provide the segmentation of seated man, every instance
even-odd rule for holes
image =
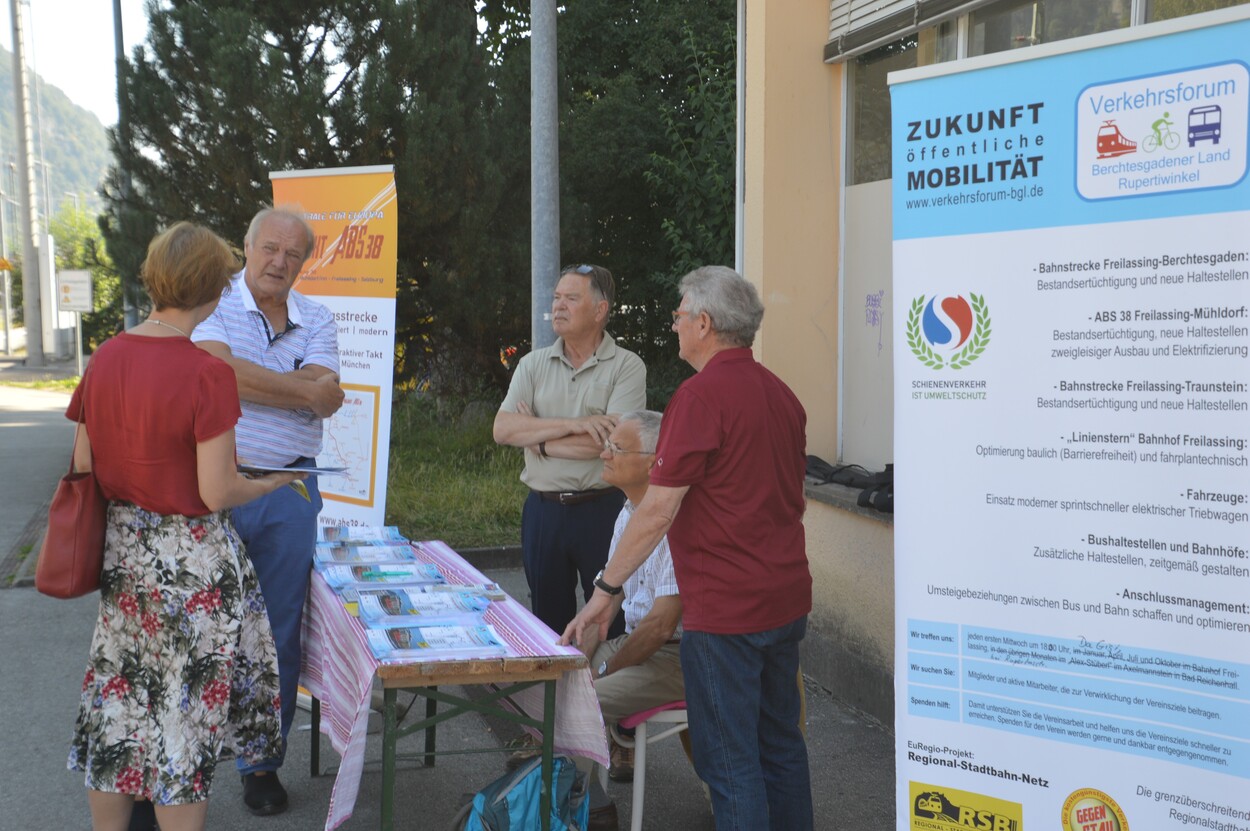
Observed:
[[[622,587],[626,634],[600,643],[595,626],[586,631],[593,641],[578,644],[591,660],[591,668],[605,723],[610,725],[631,714],[685,698],[679,650],[682,607],[666,537],[660,541],[647,561]],[[603,480],[623,491],[627,499],[617,519],[609,552],[609,560],[634,509],[646,493],[662,416],[654,411],[636,411],[623,414],[604,445]],[[615,781],[631,781],[633,776],[633,751],[612,743],[609,777]]]

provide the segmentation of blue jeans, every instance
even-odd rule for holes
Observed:
[[[284,761],[286,739],[294,718],[301,663],[301,633],[304,602],[308,592],[317,531],[317,517],[323,505],[315,475],[303,480],[311,499],[306,501],[295,489],[284,486],[269,494],[232,510],[232,521],[256,570],[274,637],[278,661],[283,745],[280,754],[264,762],[248,766],[239,761],[235,763],[240,773],[277,770]]]
[[[814,823],[806,743],[800,727],[801,700],[796,679],[799,668],[799,645],[805,633],[807,619],[806,615],[788,624],[763,632],[739,635],[721,635],[685,630],[682,641],[681,658],[689,713],[690,735],[696,772],[710,790],[717,831],[811,831]]]

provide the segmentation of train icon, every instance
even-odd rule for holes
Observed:
[[[1109,158],[1136,152],[1138,147],[1137,142],[1127,139],[1113,120],[1108,120],[1098,129],[1097,138],[1097,152],[1100,159]]]

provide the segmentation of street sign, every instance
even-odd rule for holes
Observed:
[[[62,311],[86,313],[94,312],[93,303],[92,284],[90,272],[85,270],[68,270],[58,272],[58,309]]]

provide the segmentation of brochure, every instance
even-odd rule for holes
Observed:
[[[445,578],[433,564],[423,563],[372,563],[355,565],[341,564],[330,564],[319,568],[327,584],[334,589],[357,586],[432,584],[445,582]]]
[[[312,465],[271,466],[248,464],[238,464],[237,469],[239,473],[260,475],[277,472],[300,472],[312,475],[341,475],[347,471],[347,467],[328,467]]]
[[[494,601],[503,601],[509,597],[498,584],[492,582],[478,584],[442,584],[427,586],[425,590],[437,592],[454,592],[481,597]]]
[[[358,526],[341,525],[337,526],[321,526],[319,530],[319,542],[339,542],[347,544],[369,544],[379,542],[383,543],[408,542],[407,538],[401,534],[397,526]]]
[[[462,593],[430,591],[423,587],[412,588],[362,589],[357,591],[359,617],[370,623],[409,625],[416,623],[427,626],[433,623],[444,624],[481,625],[482,615],[490,605],[490,601],[484,598]]]
[[[314,563],[321,565],[341,563],[386,563],[415,562],[415,554],[408,544],[391,544],[381,543],[361,545],[353,545],[337,543],[319,543],[315,548]]]
[[[470,626],[423,626],[367,627],[365,632],[372,651],[379,660],[395,659],[422,660],[445,660],[482,657],[505,654],[508,650],[491,625]]]

